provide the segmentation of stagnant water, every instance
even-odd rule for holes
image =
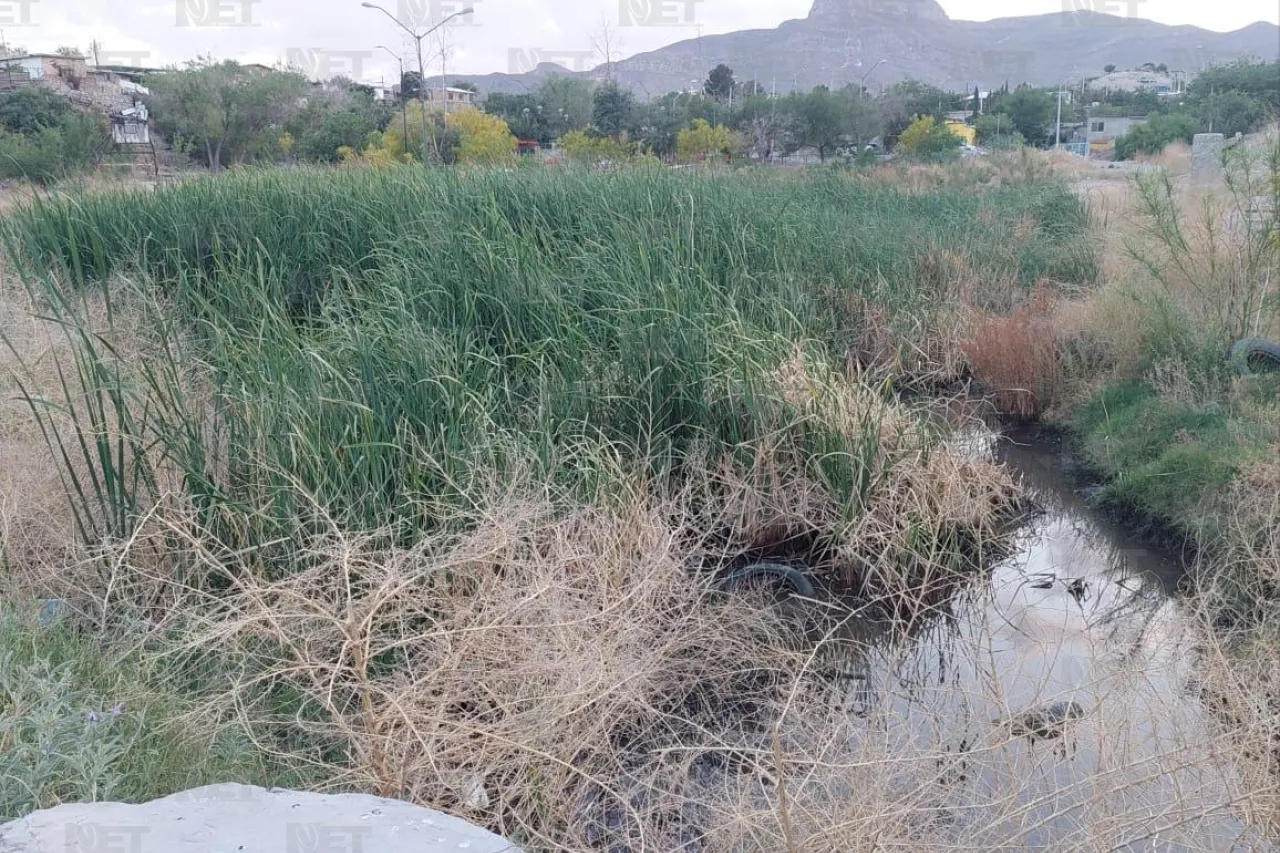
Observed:
[[[1192,616],[1175,592],[1183,568],[1174,557],[1148,551],[1092,509],[1066,479],[1060,448],[980,428],[966,433],[962,452],[995,454],[1022,476],[1045,511],[1016,532],[1015,553],[992,568],[987,581],[958,595],[944,615],[905,638],[891,639],[866,626],[845,628],[868,650],[847,694],[848,739],[864,753],[883,755],[886,793],[929,810],[924,835],[973,849],[1206,851],[1265,849],[1243,820],[1244,790],[1232,757],[1230,735],[1210,720],[1194,686],[1198,659]],[[1074,703],[1081,715],[1061,728],[1061,737],[1033,741],[1012,731],[1007,721],[1033,709],[1060,702]],[[936,756],[927,775],[919,756]]]

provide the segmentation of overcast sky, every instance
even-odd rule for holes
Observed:
[[[417,67],[411,42],[390,18],[353,0],[0,0],[0,30],[6,43],[41,53],[65,44],[86,50],[93,39],[102,45],[102,64],[168,65],[203,54],[269,64],[288,61],[318,76],[344,73],[371,82],[396,80],[398,62],[374,46],[383,45],[402,56],[407,69]],[[610,53],[616,59],[686,38],[747,28],[766,28],[806,14],[813,0],[379,0],[392,15],[407,21],[436,21],[471,4],[474,14],[448,24],[424,44],[429,74],[523,70],[540,58],[586,68],[603,60],[606,29]],[[1262,20],[1280,24],[1280,3],[1274,0],[940,0],[952,19],[975,20],[1086,9],[1226,32]]]

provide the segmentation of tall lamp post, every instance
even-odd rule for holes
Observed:
[[[361,3],[362,7],[374,9],[380,11],[414,39],[419,69],[419,97],[422,109],[421,123],[422,137],[422,153],[425,160],[427,147],[425,77],[425,70],[422,51],[422,40],[436,31],[453,19],[474,13],[473,7],[467,7],[445,17],[436,24],[420,34],[407,26],[383,7],[367,1]]]
[[[882,58],[872,65],[865,73],[861,75],[859,86],[860,90],[865,89],[865,85],[868,78],[879,66],[888,62],[888,59],[884,59]]]
[[[406,100],[404,96],[403,87],[404,80],[403,61],[401,57],[385,46],[377,44],[376,48],[383,50],[397,60],[399,68],[399,78],[400,97],[402,116],[402,132],[406,138],[408,131],[407,122],[407,117]]]

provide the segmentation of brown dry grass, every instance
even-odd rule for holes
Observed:
[[[973,332],[961,346],[975,376],[992,394],[1002,410],[1024,418],[1036,417],[1053,405],[1055,396],[1064,379],[1060,344],[1054,325],[1054,297],[1048,289],[1041,287],[1033,294],[1028,302],[1009,316],[981,314],[973,320]]]
[[[0,344],[0,565],[8,566],[7,582],[16,583],[27,567],[61,565],[76,543],[72,519],[54,458],[19,387],[20,378],[36,393],[55,399],[60,396],[56,365],[70,363],[71,347],[55,325],[36,319],[27,293],[0,269],[0,323],[13,348]]]
[[[687,569],[706,542],[679,500],[656,500],[638,491],[612,508],[566,509],[517,485],[495,493],[464,533],[436,536],[404,550],[327,525],[309,545],[305,569],[283,580],[209,552],[206,540],[184,523],[154,527],[193,569],[220,576],[229,588],[216,597],[120,558],[126,573],[114,605],[123,614],[141,589],[164,588],[173,608],[160,629],[188,639],[172,656],[194,656],[226,680],[200,717],[237,720],[323,788],[370,791],[439,807],[501,832],[533,851],[822,851],[1022,849],[1052,831],[1056,851],[1103,851],[1157,836],[1195,851],[1214,849],[1220,821],[1264,809],[1266,788],[1243,792],[1230,767],[1238,736],[1227,730],[1206,735],[1176,696],[1154,695],[1140,670],[1107,694],[1081,732],[1105,750],[1089,761],[1056,759],[1051,748],[1031,749],[992,723],[987,708],[1007,714],[999,670],[980,671],[969,695],[951,682],[907,684],[878,695],[850,676],[864,665],[864,650],[836,629],[806,638],[753,600],[722,599]],[[306,698],[299,714],[264,701],[267,684]],[[981,662],[993,650],[976,647],[956,657]],[[883,653],[910,659],[912,640]],[[1134,737],[1155,720],[1160,738]],[[751,507],[756,497],[745,493],[729,503]]]

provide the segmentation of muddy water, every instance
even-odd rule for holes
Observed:
[[[1016,553],[991,568],[989,577],[954,600],[946,612],[906,638],[892,639],[865,626],[851,630],[868,651],[845,699],[851,716],[850,740],[902,762],[904,773],[898,784],[904,801],[932,804],[927,836],[947,838],[966,848],[998,850],[1265,850],[1244,822],[1242,783],[1231,761],[1230,735],[1209,720],[1194,688],[1197,656],[1192,618],[1174,592],[1183,567],[1173,557],[1146,550],[1093,511],[1065,479],[1059,449],[979,429],[966,434],[962,452],[994,454],[1021,473],[1045,511],[1017,532]],[[1060,729],[1061,736],[1033,741],[1012,731],[1008,721],[1047,704],[1074,702],[1083,714]]]

